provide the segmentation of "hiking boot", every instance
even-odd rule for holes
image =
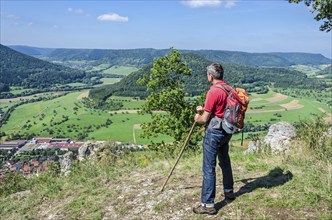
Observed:
[[[207,207],[200,205],[198,207],[194,207],[193,210],[194,213],[199,214],[204,214],[213,215],[217,214],[217,209],[216,211],[215,207]]]
[[[231,192],[224,192],[225,199],[228,200],[234,200],[235,199],[235,195],[233,191],[229,191]]]

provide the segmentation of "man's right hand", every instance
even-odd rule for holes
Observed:
[[[196,110],[198,114],[202,114],[204,112],[204,108],[202,106],[198,106],[197,105]]]

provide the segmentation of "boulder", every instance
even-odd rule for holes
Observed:
[[[60,165],[61,173],[66,176],[67,175],[70,173],[70,169],[72,164],[73,156],[73,152],[69,151],[67,153],[63,155],[62,159],[60,161]]]
[[[271,150],[272,153],[281,153],[287,151],[291,148],[292,140],[297,137],[296,130],[293,125],[287,122],[280,122],[278,123],[270,126],[268,133],[262,140],[254,141],[249,142],[249,145],[247,150],[246,153],[253,153],[261,151],[264,147],[265,146],[269,146]]]

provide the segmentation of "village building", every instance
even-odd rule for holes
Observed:
[[[63,142],[70,143],[70,139],[68,138],[52,138],[50,142],[50,143],[59,142]]]
[[[84,144],[82,143],[77,143],[73,142],[69,143],[65,142],[66,143],[61,142],[59,143],[50,143],[49,148],[53,149],[51,148],[67,149],[77,149],[77,150]]]
[[[0,150],[9,150],[18,149],[24,146],[27,142],[27,140],[14,140],[10,141],[6,141],[1,144],[0,145]]]
[[[11,172],[27,175],[34,174],[38,175],[42,172],[47,171],[49,166],[54,162],[58,163],[59,159],[58,152],[61,151],[77,151],[85,143],[81,142],[74,142],[67,138],[54,138],[41,137],[37,138],[34,138],[30,141],[23,140],[19,140],[9,141],[2,143],[0,149],[7,149],[8,151],[13,150],[13,152],[16,152],[10,160],[2,162],[2,166],[0,172],[0,180],[3,179],[6,173]],[[47,149],[56,149],[53,155],[40,154],[40,155],[31,154],[30,152],[34,151],[43,153],[44,148],[48,153]],[[35,155],[36,157],[29,160],[21,160],[26,157],[24,157],[24,153],[28,153],[28,155]],[[20,161],[17,161],[14,157],[19,156],[23,154]],[[43,155],[43,157],[40,156]]]
[[[33,138],[31,142],[36,144],[43,143],[50,143],[52,139],[53,138],[41,137],[39,138]]]

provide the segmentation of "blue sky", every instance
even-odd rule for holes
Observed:
[[[150,48],[163,49],[173,47],[177,49],[208,49],[253,52],[297,52],[320,53],[327,57],[332,58],[332,38],[331,33],[319,31],[320,22],[314,21],[314,16],[304,4],[291,4],[284,0],[237,0],[201,0],[192,1],[170,0],[156,0],[142,1],[138,0],[70,1],[41,1],[29,1],[1,0],[1,44],[8,45],[26,45],[40,47],[63,48],[92,48],[115,49]]]

